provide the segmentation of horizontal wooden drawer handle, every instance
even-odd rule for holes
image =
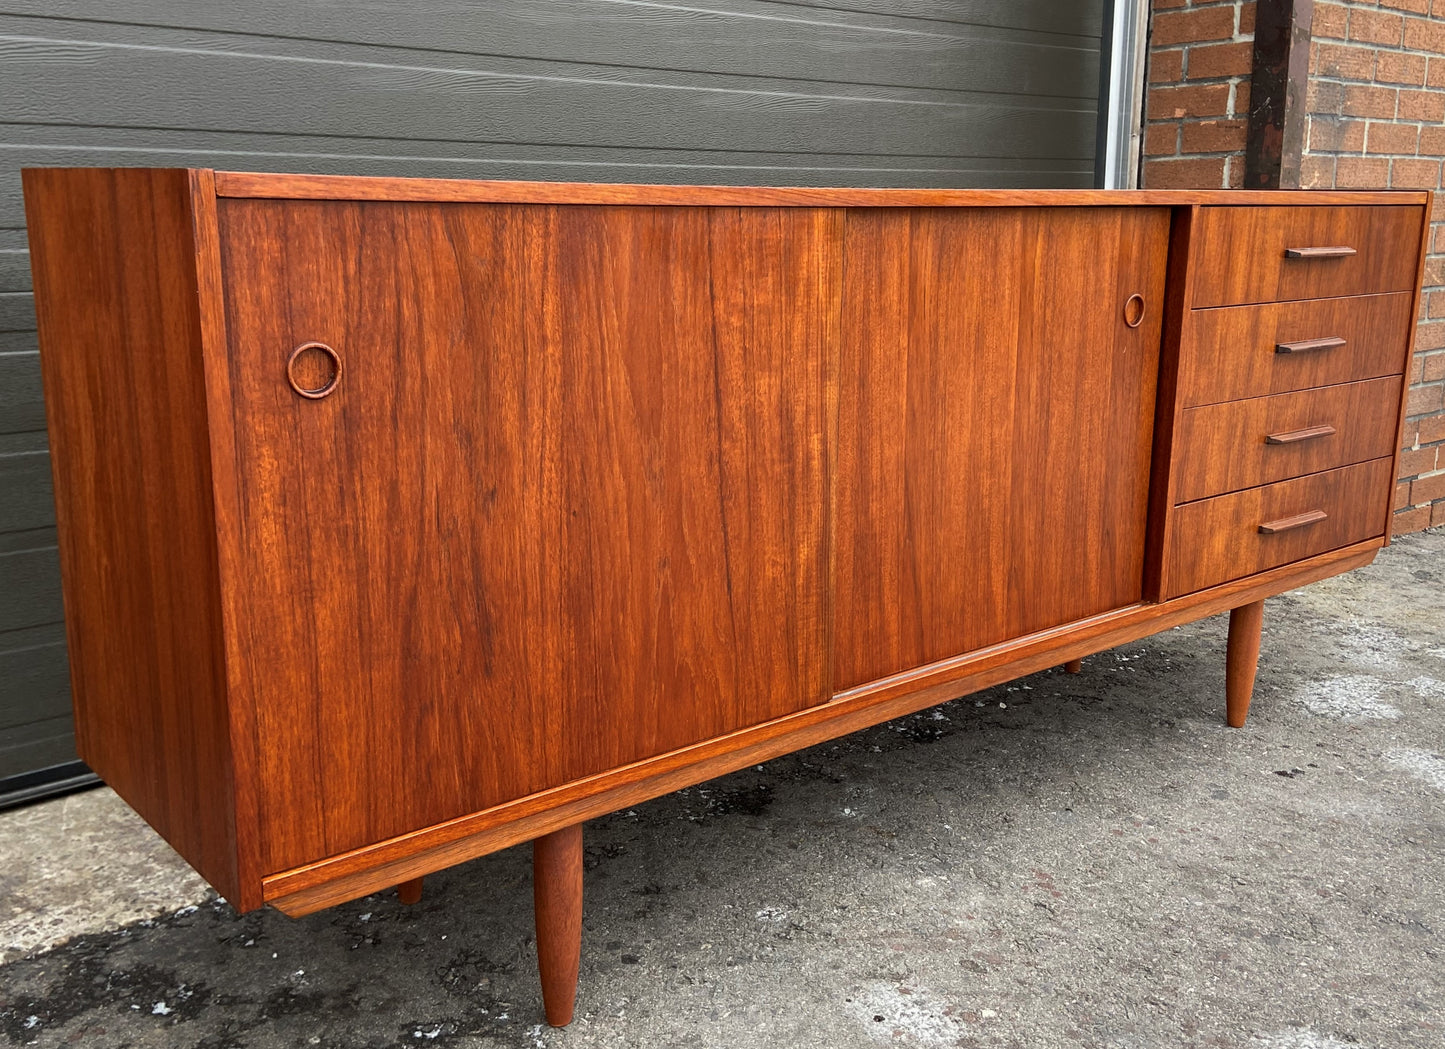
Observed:
[[[1276,344],[1275,352],[1283,354],[1313,351],[1340,347],[1346,345],[1346,338],[1335,336]]]
[[[1320,246],[1318,247],[1286,248],[1285,255],[1287,259],[1300,259],[1304,260],[1338,258],[1353,256],[1357,253],[1355,248],[1347,246]]]
[[[1267,444],[1274,445],[1285,445],[1322,437],[1333,435],[1337,432],[1335,426],[1325,424],[1284,432],[1267,434],[1265,439]]]
[[[1328,516],[1324,510],[1313,510],[1304,513],[1285,518],[1263,523],[1258,526],[1258,532],[1262,534],[1275,534],[1306,526],[1325,520]]]

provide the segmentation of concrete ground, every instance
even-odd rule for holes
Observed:
[[[1320,1049],[1445,1047],[1445,533],[1404,537],[1368,568],[1269,601],[1255,706],[1244,732],[1223,727],[1223,616],[1087,659],[1081,676],[1049,671],[600,820],[588,826],[584,950],[577,1020],[563,1032],[543,1027],[534,968],[527,848],[509,850],[429,878],[423,903],[408,909],[384,893],[295,922],[271,911],[235,916],[105,791],[0,815],[0,945],[15,945],[0,972],[0,1030],[11,1045],[150,1046],[820,1047],[911,1046]]]

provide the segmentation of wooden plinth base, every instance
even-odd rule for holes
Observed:
[[[546,1018],[549,1025],[559,1027],[567,1025],[573,1016],[580,960],[583,889],[582,866],[582,828],[579,824],[536,839],[533,843],[534,902],[539,970]]]

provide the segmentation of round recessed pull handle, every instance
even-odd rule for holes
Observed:
[[[1145,311],[1145,301],[1142,295],[1138,293],[1133,293],[1126,299],[1123,310],[1124,323],[1130,328],[1138,328],[1144,319]]]
[[[323,398],[334,392],[339,382],[342,366],[338,353],[329,345],[319,342],[308,342],[299,346],[291,353],[286,366],[287,380],[294,392],[304,398],[316,400]]]

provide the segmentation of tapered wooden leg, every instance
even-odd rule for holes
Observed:
[[[1064,665],[1065,671],[1070,674],[1077,674],[1081,672],[1082,668],[1082,659],[1068,660]]]
[[[1228,636],[1226,666],[1226,691],[1227,725],[1239,729],[1244,726],[1252,696],[1261,641],[1263,601],[1257,601],[1231,610]]]
[[[573,1016],[580,958],[583,893],[582,860],[582,828],[579,824],[533,840],[534,903],[539,967],[546,1018],[549,1025],[559,1027],[567,1025]]]
[[[397,887],[398,898],[401,903],[407,905],[413,905],[421,901],[423,890],[423,878],[419,877],[400,883]]]

